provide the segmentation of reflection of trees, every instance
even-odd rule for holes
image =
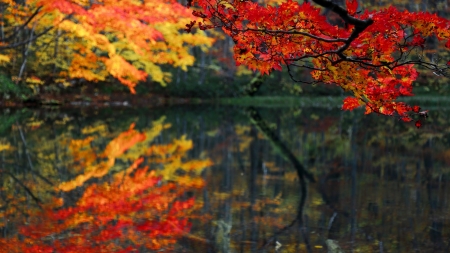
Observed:
[[[325,220],[319,223],[321,233],[328,239],[336,240],[347,248],[353,248],[362,247],[356,244],[361,238],[361,228],[366,234],[366,238],[375,238],[379,240],[375,248],[388,250],[392,248],[393,233],[386,226],[402,216],[403,208],[396,209],[392,214],[389,199],[395,196],[396,200],[402,202],[407,201],[396,194],[389,194],[389,187],[396,182],[404,184],[410,178],[414,179],[414,174],[406,175],[409,161],[414,161],[413,166],[415,172],[417,159],[411,159],[411,154],[407,153],[419,154],[423,152],[425,156],[423,161],[427,182],[426,187],[429,197],[430,210],[433,217],[426,237],[433,243],[437,250],[442,250],[444,234],[444,224],[441,218],[443,201],[442,196],[436,189],[437,180],[431,168],[436,155],[431,153],[431,141],[427,141],[425,145],[425,152],[412,148],[418,144],[413,144],[409,147],[398,149],[398,143],[394,140],[399,137],[387,134],[380,139],[378,135],[370,135],[380,130],[368,130],[373,127],[385,127],[389,129],[399,127],[397,131],[409,131],[401,125],[393,125],[394,121],[377,125],[373,124],[368,127],[356,127],[361,124],[355,121],[349,127],[349,137],[348,151],[344,153],[337,153],[334,160],[325,160],[319,156],[320,152],[316,152],[315,160],[310,163],[314,167],[314,163],[323,162],[331,165],[330,170],[321,177],[317,186],[319,195],[328,210],[321,218]],[[269,142],[282,156],[291,161],[285,144],[279,145],[280,140],[256,110],[250,109],[249,114],[254,124],[262,131]],[[304,202],[300,201],[296,219],[290,222],[284,227],[277,230],[270,238],[266,239],[265,246],[272,246],[274,241],[292,228],[297,223],[300,228],[300,232],[307,230],[307,225],[301,218],[304,211]],[[376,170],[379,177],[379,187],[373,188],[366,180],[360,178],[371,174],[372,170]],[[303,199],[304,189],[302,178],[302,169],[297,169],[297,173],[300,179],[300,190],[301,200]],[[305,232],[301,237],[305,243],[307,251],[311,249],[308,239],[309,234]],[[385,150],[372,147],[366,143],[383,143]],[[372,224],[368,222],[373,219],[373,225],[367,230],[366,225],[361,226],[361,215],[363,215],[365,224]],[[317,146],[317,150],[333,149],[323,144]],[[429,129],[425,131],[424,136],[433,136]],[[296,166],[297,161],[292,162],[294,168],[301,168],[304,166]],[[384,152],[374,156],[372,152],[380,152]],[[404,133],[405,137],[399,136],[405,140],[408,133]],[[371,217],[367,222],[366,213]],[[364,206],[365,201],[369,201],[368,205]],[[404,229],[399,224],[398,230]],[[438,196],[430,196],[431,192]],[[417,226],[422,227],[420,221]],[[376,168],[381,164],[382,168]],[[381,223],[381,226],[374,225]],[[368,190],[368,195],[364,196]],[[418,233],[416,238],[420,238]]]
[[[269,127],[255,108],[250,107],[247,111],[252,121],[258,128],[268,139],[275,148],[280,151],[281,155],[291,163],[296,170],[299,179],[300,189],[300,199],[296,217],[286,226],[280,229],[269,238],[265,240],[263,247],[266,247],[270,245],[275,245],[277,237],[286,232],[297,223],[300,232],[307,247],[308,252],[313,252],[309,240],[309,236],[307,233],[307,229],[304,223],[304,219],[303,215],[307,194],[307,184],[305,178],[312,182],[315,182],[314,176],[309,172],[306,169],[295,156],[280,139]],[[251,182],[255,182],[256,180],[254,176],[257,166],[251,166],[252,172]],[[257,238],[251,238],[256,242]],[[253,165],[253,159],[251,159],[252,163]],[[252,201],[254,205],[254,200],[252,200]]]
[[[300,179],[306,177],[310,182],[315,182],[313,175],[305,169],[305,168],[295,156],[290,149],[288,149],[286,145],[278,138],[276,134],[272,132],[268,126],[263,120],[260,114],[256,110],[256,109],[251,107],[247,109],[252,121],[261,131],[268,139],[275,148],[280,151],[280,154],[288,160],[293,165],[297,172]]]
[[[3,165],[2,209],[0,213],[8,222],[3,223],[3,237],[0,241],[0,251],[6,252],[129,252],[134,249],[139,250],[157,250],[174,248],[177,240],[183,236],[190,237],[190,216],[201,206],[196,204],[194,198],[185,194],[202,187],[204,183],[198,173],[211,164],[208,159],[196,160],[186,160],[187,152],[193,148],[192,142],[183,137],[166,144],[151,144],[151,141],[169,126],[161,120],[154,122],[153,128],[142,132],[135,130],[133,124],[129,129],[118,134],[105,145],[97,145],[104,128],[100,125],[81,129],[87,138],[76,140],[65,138],[58,140],[66,144],[66,159],[71,158],[65,165],[70,170],[70,180],[58,184],[55,166],[48,167],[48,147],[54,148],[53,142],[42,149],[33,149],[28,146],[22,128],[17,128],[22,140],[23,151],[29,166],[28,174],[5,170]],[[50,182],[52,187],[30,170],[43,171],[46,181]],[[50,155],[52,159],[59,160],[59,149],[55,149]],[[32,156],[41,157],[38,163],[32,164]],[[41,181],[31,181],[25,178],[29,175]],[[103,152],[99,152],[98,146],[105,146]],[[35,201],[34,206],[27,198]],[[11,229],[7,229],[7,224],[11,224]],[[8,176],[12,181],[8,185]],[[22,215],[16,213],[19,209]],[[59,195],[64,198],[55,198]]]
[[[59,209],[75,207],[90,185],[112,185],[115,177],[131,166],[140,156],[145,158],[137,170],[146,166],[164,174],[158,174],[182,189],[182,183],[196,181],[200,187],[203,179],[208,182],[200,194],[192,187],[177,198],[183,202],[193,196],[202,209],[191,208],[192,229],[176,242],[186,252],[217,252],[221,249],[238,252],[264,251],[273,252],[274,242],[279,241],[282,245],[280,252],[295,252],[320,251],[316,246],[326,247],[326,239],[334,239],[345,251],[382,252],[446,252],[449,232],[446,219],[449,208],[447,198],[449,191],[449,118],[447,112],[431,113],[426,125],[420,130],[390,119],[369,116],[360,121],[349,112],[339,117],[339,111],[325,111],[294,108],[279,110],[258,109],[258,113],[269,128],[317,179],[317,183],[304,185],[300,180],[294,167],[280,150],[256,124],[249,124],[248,115],[228,108],[225,113],[181,110],[166,110],[149,114],[115,113],[80,119],[76,125],[72,120],[65,125],[54,124],[31,128],[31,121],[13,120],[11,130],[0,139],[0,162],[4,171],[12,174],[44,203],[50,203],[54,197],[64,198],[64,203]],[[114,164],[104,176],[90,179],[82,186],[70,191],[57,193],[37,175],[31,173],[16,121],[20,123],[25,137],[34,169],[56,185],[62,182],[69,182],[85,172],[86,167],[95,168],[109,159],[102,155],[112,141],[136,121],[136,133],[145,133],[146,141],[139,142],[115,159]],[[40,212],[35,202],[18,183],[7,174],[3,174],[0,211],[1,233],[10,238],[18,233],[16,224],[24,224],[32,212]],[[188,158],[195,165],[198,158],[211,157],[216,165],[199,175],[174,169],[179,161],[185,166]],[[75,147],[71,140],[82,140],[94,137],[81,148]],[[187,146],[192,139],[192,148],[183,153],[176,145]],[[167,168],[155,159],[172,158]],[[147,152],[150,146],[159,147],[151,155]],[[154,131],[157,124],[162,131]],[[161,121],[162,113],[168,117]],[[168,129],[168,122],[175,125]],[[169,156],[164,150],[172,150]],[[300,223],[297,217],[304,217]]]

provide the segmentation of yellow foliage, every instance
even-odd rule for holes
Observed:
[[[45,83],[40,79],[37,77],[33,76],[31,77],[30,77],[26,79],[26,83],[32,85],[41,85]]]
[[[199,31],[192,34],[181,32],[185,28],[185,24],[194,19],[190,12],[179,9],[175,11],[172,7],[177,3],[167,3],[163,1],[102,1],[103,4],[93,8],[89,8],[90,4],[85,1],[74,1],[77,5],[85,7],[86,13],[73,11],[73,19],[61,19],[65,16],[52,6],[52,1],[40,1],[48,15],[44,16],[36,29],[40,30],[50,23],[58,27],[37,41],[35,48],[44,48],[44,52],[37,52],[42,63],[46,65],[52,64],[58,66],[63,71],[67,70],[71,78],[83,78],[89,81],[103,81],[110,75],[128,87],[133,92],[136,84],[150,76],[153,81],[166,85],[171,79],[170,73],[162,71],[160,64],[168,64],[181,68],[186,71],[188,66],[193,65],[195,59],[189,52],[191,46],[199,46],[202,50],[206,50],[212,46],[213,39],[208,37],[205,32]],[[111,12],[111,8],[139,8],[141,13],[124,16]],[[59,51],[56,59],[54,55],[55,37],[59,38]],[[151,17],[155,20],[149,23],[140,21],[146,16]]]
[[[37,7],[41,8],[34,19],[28,24],[28,28],[41,35],[37,40],[30,44],[30,53],[36,57],[28,57],[28,64],[40,77],[51,76],[56,79],[65,78],[80,78],[93,82],[104,81],[111,77],[116,79],[128,87],[133,92],[137,83],[144,81],[149,77],[154,81],[164,86],[171,81],[171,73],[161,69],[161,65],[171,65],[185,70],[194,64],[195,59],[190,53],[190,49],[194,46],[198,46],[204,51],[210,48],[214,40],[203,31],[197,31],[191,34],[183,32],[186,23],[196,19],[191,12],[175,1],[150,0],[140,1],[128,0],[124,1],[108,0],[97,1],[79,0],[68,1],[52,0],[32,0],[19,3],[11,0],[0,0],[3,7],[2,18],[7,30],[25,23]],[[0,66],[15,60],[10,56],[19,54],[18,49],[6,49],[0,55]],[[37,82],[33,80],[27,80],[34,90],[38,93]],[[59,82],[66,87],[70,85],[67,81]],[[49,26],[55,28],[48,31]],[[122,11],[128,15],[121,15]],[[7,45],[4,41],[1,45]]]
[[[10,62],[10,57],[6,55],[0,54],[0,64],[2,64]]]
[[[287,1],[285,0],[260,0],[258,1],[262,4],[273,6],[277,6],[280,5],[285,2]]]
[[[253,71],[249,70],[246,66],[242,65],[239,65],[236,70],[236,76],[240,76],[251,75],[253,74]]]

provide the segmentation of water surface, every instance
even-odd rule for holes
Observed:
[[[311,108],[240,108],[203,105],[196,107],[183,107],[140,109],[23,110],[2,112],[0,122],[0,153],[1,177],[0,212],[0,252],[346,252],[448,252],[450,239],[449,173],[450,169],[450,114],[445,110],[433,110],[421,130],[395,119],[374,115],[364,116],[362,111],[345,112],[335,109]]]

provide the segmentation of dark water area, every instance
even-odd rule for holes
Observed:
[[[332,252],[450,252],[450,115],[448,110],[433,110],[421,129],[393,118],[374,115],[363,115],[363,111],[343,112],[338,109],[308,108],[245,108],[203,105],[145,109],[129,109],[31,110],[3,111],[0,116],[0,158],[1,176],[0,209],[0,252]]]

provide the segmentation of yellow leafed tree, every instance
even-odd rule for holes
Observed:
[[[129,88],[132,93],[137,82],[146,81],[148,77],[153,81],[165,85],[171,78],[170,73],[161,70],[161,65],[171,65],[185,70],[194,63],[194,58],[189,52],[191,47],[198,46],[204,50],[212,45],[213,39],[207,37],[202,30],[191,35],[181,32],[187,22],[196,19],[186,8],[175,1],[151,0],[99,0],[95,1],[73,0],[31,0],[21,4],[6,0],[0,0],[0,4],[7,6],[3,15],[5,21],[2,25],[5,31],[6,39],[15,35],[14,29],[22,29],[21,38],[13,40],[4,39],[0,44],[0,64],[10,64],[11,75],[19,75],[19,79],[23,78],[22,72],[25,66],[31,66],[30,71],[36,72],[38,77],[69,78],[82,79],[95,82],[106,81],[109,77],[113,77]],[[26,47],[26,54],[11,61],[11,57],[20,54],[18,45]]]

